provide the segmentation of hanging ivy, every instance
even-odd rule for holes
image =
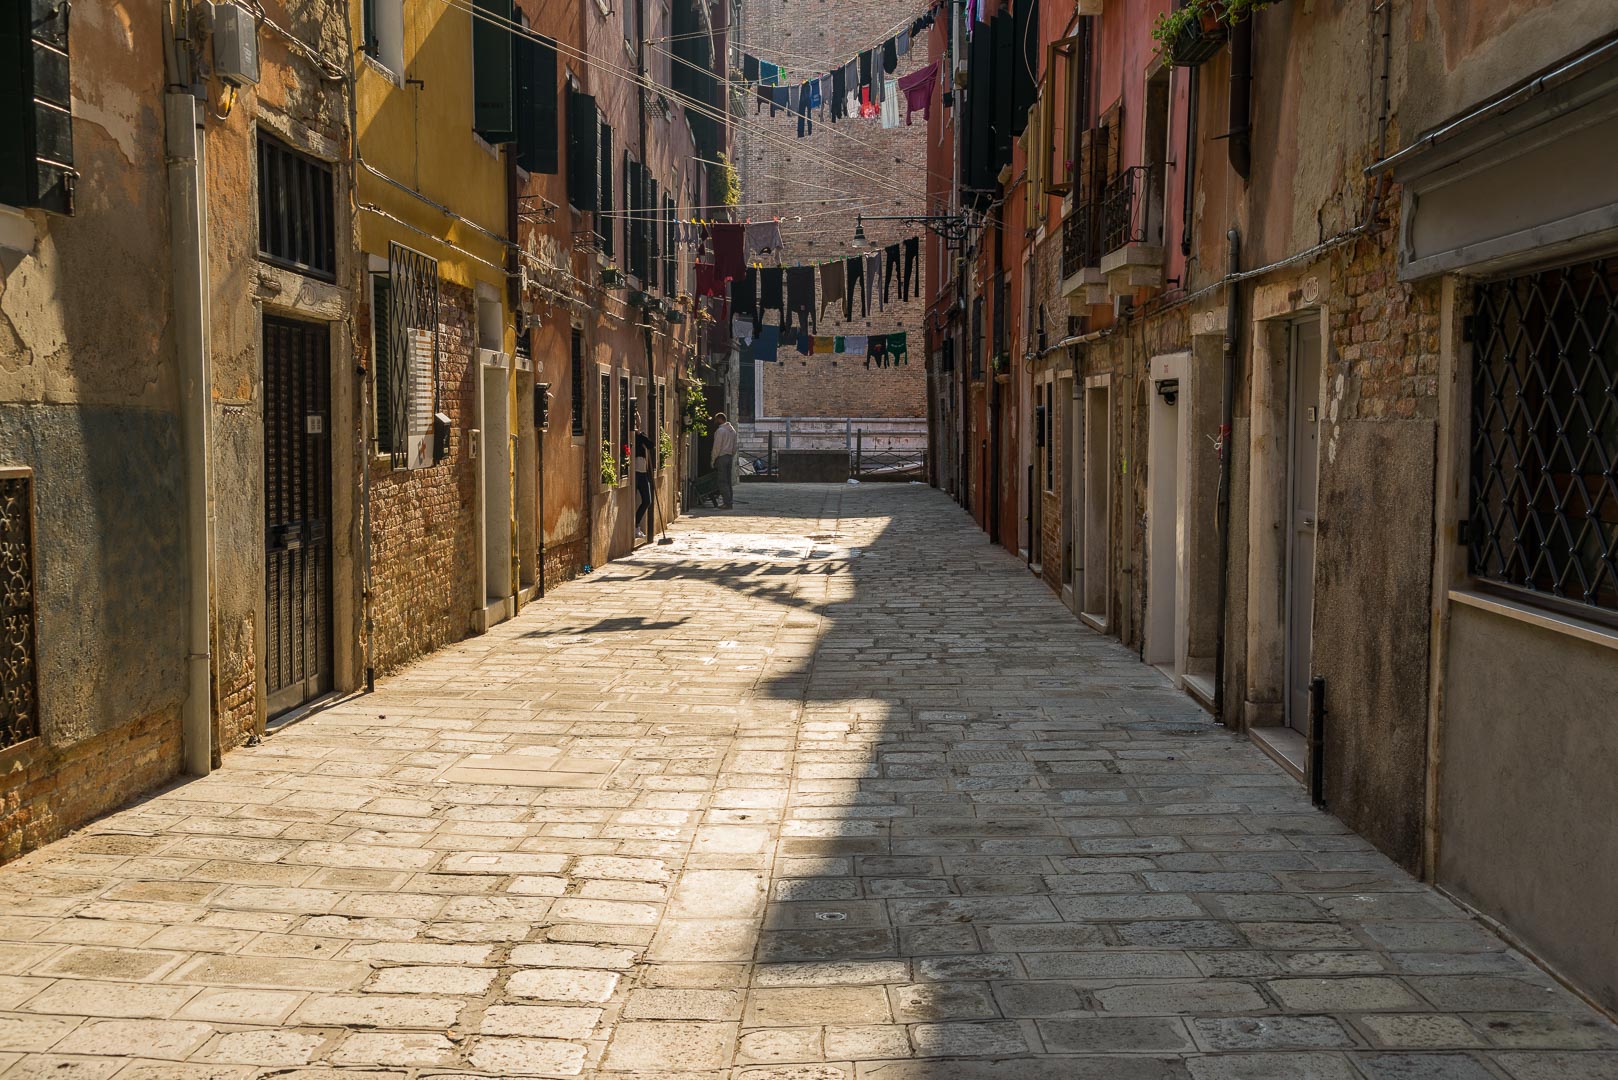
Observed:
[[[705,396],[700,385],[692,380],[685,383],[685,390],[682,413],[685,429],[701,437],[709,433],[708,423],[710,416]]]
[[[723,151],[717,154],[717,161],[713,164],[710,182],[721,206],[737,206],[741,199],[741,187],[738,174],[733,162]]]
[[[1176,50],[1185,48],[1188,42],[1205,38],[1222,39],[1229,27],[1252,15],[1256,11],[1269,6],[1279,0],[1184,0],[1184,3],[1167,13],[1158,15],[1152,27],[1152,36],[1159,46],[1161,52],[1173,58]]]

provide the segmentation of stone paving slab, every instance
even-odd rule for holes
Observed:
[[[1618,1079],[1618,1031],[1475,922],[1322,813],[1253,745],[1222,730],[1124,648],[1090,633],[941,494],[918,486],[744,486],[735,514],[697,513],[672,527],[673,539],[569,584],[490,633],[447,649],[230,757],[212,777],[175,785],[0,870],[0,1080],[41,1077],[131,1080],[384,1080],[507,1076],[727,1080],[1604,1080]]]

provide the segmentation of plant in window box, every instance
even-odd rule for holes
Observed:
[[[604,485],[612,486],[617,484],[619,477],[617,459],[609,442],[603,441],[601,448],[601,480]]]
[[[611,266],[600,269],[599,281],[602,287],[613,289],[624,288],[627,284],[627,278],[623,271],[616,267]]]
[[[686,320],[685,312],[678,309],[670,309],[665,312],[665,316],[668,323],[673,324],[683,324]]]
[[[660,467],[667,464],[672,459],[674,446],[672,437],[668,431],[662,431],[659,436],[659,451],[658,462]]]
[[[997,352],[990,359],[990,369],[995,375],[1006,371],[1009,365],[1009,354],[1005,352]]]

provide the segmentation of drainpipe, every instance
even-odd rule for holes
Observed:
[[[1227,233],[1228,246],[1227,273],[1232,279],[1228,285],[1226,326],[1223,343],[1224,369],[1221,404],[1220,451],[1217,509],[1218,556],[1217,616],[1215,656],[1214,716],[1217,722],[1225,724],[1226,654],[1226,631],[1229,597],[1230,464],[1234,406],[1237,378],[1237,362],[1240,337],[1238,324],[1240,285],[1234,278],[1239,271],[1240,233],[1233,227]]]
[[[210,503],[211,413],[212,391],[210,365],[205,135],[205,104],[185,91],[172,90],[165,95],[165,111],[173,273],[173,306],[180,373],[180,403],[186,499],[185,524],[187,559],[187,693],[182,709],[182,757],[186,773],[206,776],[213,767],[213,733],[211,631],[212,516]]]
[[[1199,67],[1194,66],[1189,69],[1188,101],[1185,155],[1186,164],[1183,180],[1184,187],[1183,200],[1181,250],[1182,256],[1190,257],[1192,250],[1192,228],[1196,158],[1197,154],[1197,125],[1199,94]]]
[[[1234,170],[1244,181],[1250,179],[1251,165],[1251,95],[1253,40],[1253,16],[1249,14],[1235,23],[1231,30],[1230,44],[1231,58],[1227,146],[1230,164]]]

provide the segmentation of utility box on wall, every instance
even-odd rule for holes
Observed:
[[[212,42],[214,74],[234,86],[256,85],[259,80],[259,62],[257,36],[257,21],[254,15],[240,5],[233,3],[221,3],[214,7]]]

